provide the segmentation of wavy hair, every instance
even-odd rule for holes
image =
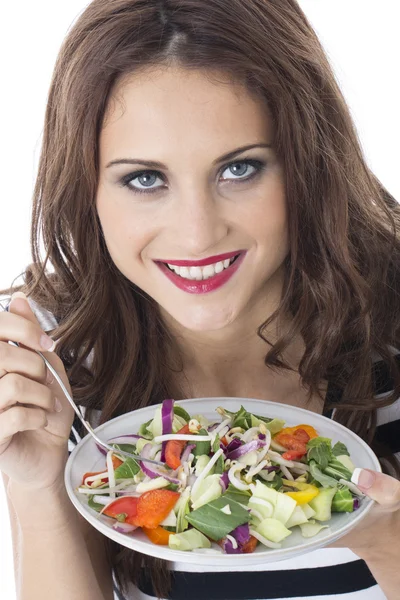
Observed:
[[[296,0],[93,0],[69,30],[58,56],[49,92],[39,167],[34,191],[31,236],[32,262],[24,272],[24,285],[2,291],[21,289],[58,318],[59,326],[52,334],[59,342],[57,351],[65,363],[76,400],[90,409],[102,409],[102,422],[131,410],[181,395],[174,382],[174,371],[181,369],[175,341],[162,321],[156,303],[119,272],[108,254],[95,206],[99,167],[98,160],[99,138],[110,96],[121,77],[143,67],[173,62],[184,67],[228,74],[267,104],[274,123],[274,148],[282,163],[287,204],[290,246],[281,303],[257,331],[266,341],[265,366],[275,369],[289,368],[282,357],[293,336],[302,336],[306,348],[298,369],[303,382],[311,394],[319,393],[320,380],[327,379],[341,391],[334,417],[372,444],[376,423],[376,405],[373,388],[372,355],[377,352],[387,364],[394,381],[394,391],[380,405],[390,405],[400,394],[400,376],[390,349],[399,342],[400,246],[399,235],[400,207],[367,166],[350,113],[319,40]],[[150,569],[157,595],[166,598],[171,581],[167,563],[137,554],[107,540],[110,558],[119,584],[124,588],[131,581],[137,582],[144,567]],[[291,330],[274,343],[269,343],[265,333],[269,324],[283,314],[292,314]],[[93,359],[90,370],[83,364],[93,349]],[[45,258],[40,257],[41,239],[45,249]]]

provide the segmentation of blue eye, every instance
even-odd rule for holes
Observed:
[[[141,193],[150,194],[155,193],[165,187],[165,178],[160,172],[151,170],[144,170],[131,173],[121,178],[120,185],[127,188],[134,193]],[[224,167],[221,176],[222,182],[231,182],[238,183],[251,180],[257,176],[266,166],[264,161],[253,159],[243,159],[230,163]],[[156,185],[157,181],[161,182]]]
[[[241,181],[250,179],[259,172],[264,165],[261,161],[255,160],[241,160],[231,163],[226,167],[222,174],[222,178],[226,181],[228,180],[233,181]],[[231,175],[232,177],[228,176]]]
[[[162,181],[161,174],[156,171],[142,171],[140,172],[132,173],[123,178],[121,182],[123,186],[127,187],[133,191],[141,193],[150,193],[155,190],[156,190],[163,186],[161,185],[154,186],[158,179]],[[136,182],[135,186],[132,182]]]

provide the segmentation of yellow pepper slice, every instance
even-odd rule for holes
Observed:
[[[311,440],[312,439],[319,436],[319,435],[315,429],[315,428],[309,425],[305,424],[301,424],[296,426],[283,428],[284,429],[280,430],[278,435],[283,434],[289,434],[293,435],[294,432],[299,429],[303,429],[309,436]]]
[[[319,489],[314,485],[297,482],[288,482],[294,487],[298,489],[298,491],[288,492],[284,493],[289,496],[295,500],[299,505],[305,504],[309,502],[319,494]]]

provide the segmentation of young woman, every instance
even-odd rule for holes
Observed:
[[[317,37],[295,0],[93,0],[72,27],[58,57],[48,101],[32,221],[32,260],[19,291],[12,299],[0,317],[0,463],[7,489],[14,533],[18,599],[111,599],[114,572],[118,599],[189,598],[196,600],[291,598],[397,599],[400,583],[397,554],[400,531],[400,484],[397,479],[400,425],[398,350],[400,334],[400,208],[366,165],[349,113]],[[307,408],[343,423],[364,438],[379,455],[385,475],[362,470],[357,483],[377,503],[373,515],[333,547],[282,562],[231,571],[169,563],[143,556],[109,541],[84,522],[69,502],[62,482],[73,415],[56,382],[47,380],[43,361],[33,350],[42,348],[95,424],[168,397],[240,396],[267,399]],[[38,250],[40,235],[47,253],[43,261]]]

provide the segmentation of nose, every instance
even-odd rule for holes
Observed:
[[[186,190],[175,204],[174,217],[175,228],[174,235],[176,236],[174,243],[179,245],[189,257],[202,257],[210,251],[214,249],[221,250],[221,242],[226,236],[229,229],[229,225],[223,213],[223,209],[220,199],[214,198],[210,190],[205,189],[203,190]]]

